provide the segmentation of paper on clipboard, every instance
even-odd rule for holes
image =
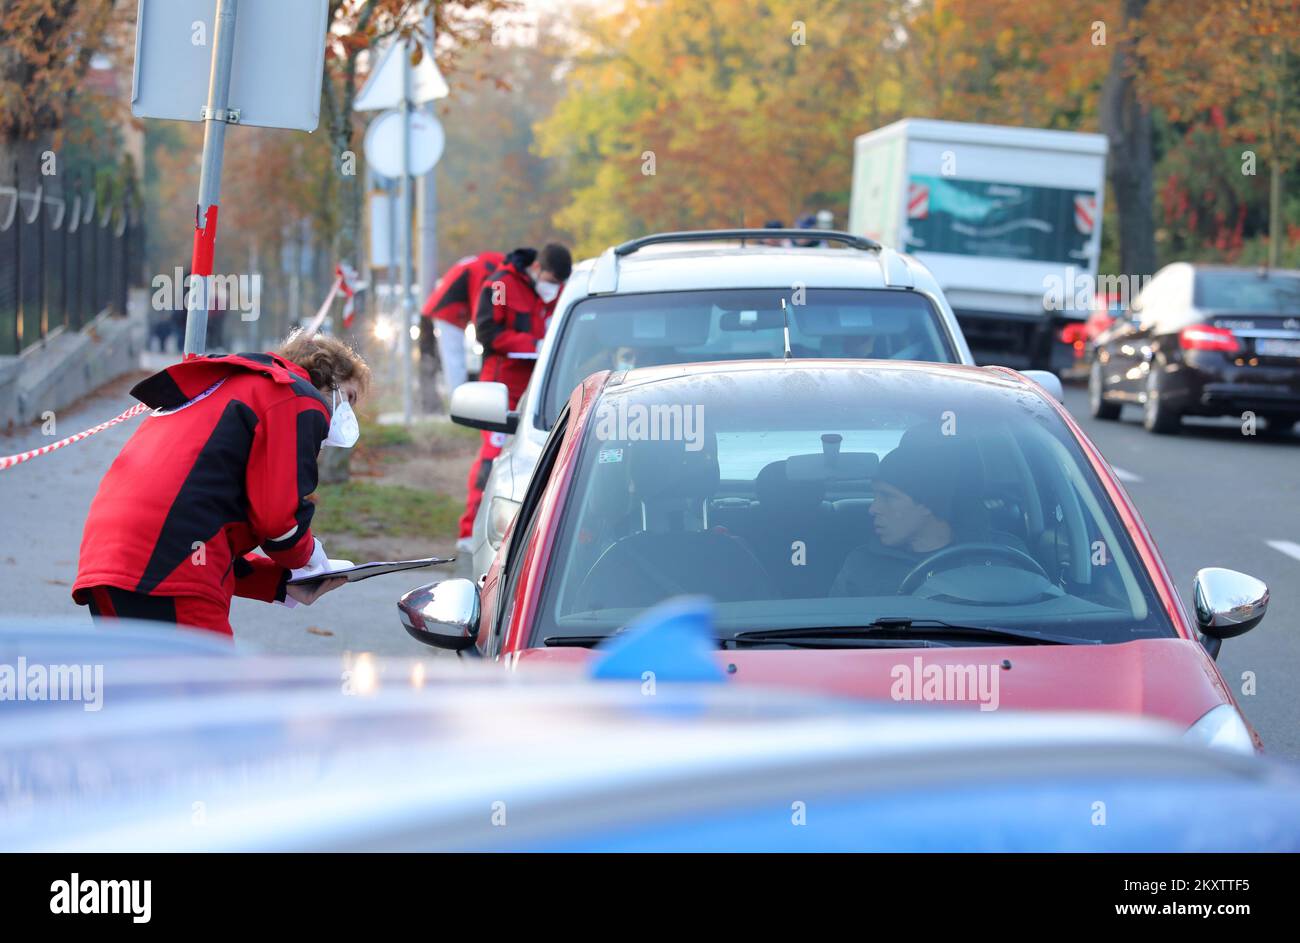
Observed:
[[[424,568],[446,563],[453,562],[455,558],[433,558],[399,561],[382,561],[366,563],[343,569],[317,573],[288,581],[288,585],[301,585],[315,583],[330,579],[343,578],[350,582],[356,582],[376,576],[413,569]]]
[[[534,360],[538,359],[538,352],[509,352],[507,355],[508,359],[529,360]]]

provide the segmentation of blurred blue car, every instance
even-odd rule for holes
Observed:
[[[88,629],[0,630],[0,664],[55,665],[68,658],[104,668],[99,710],[74,700],[0,700],[0,851],[362,851],[1300,851],[1300,776],[1292,767],[1190,744],[1174,726],[1113,716],[891,709],[724,684],[660,683],[648,694],[640,682],[587,680],[570,675],[510,675],[497,668],[438,656],[417,660],[268,658],[186,646],[173,632],[123,626],[126,635]]]

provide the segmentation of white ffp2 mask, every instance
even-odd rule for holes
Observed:
[[[353,447],[359,439],[359,423],[346,396],[340,403],[338,390],[334,390],[332,412],[329,431],[322,444],[328,446],[347,448]]]
[[[535,286],[538,296],[546,303],[553,302],[560,292],[560,285],[552,282],[542,281],[538,281]]]

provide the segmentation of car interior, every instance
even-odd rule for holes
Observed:
[[[707,595],[719,602],[826,599],[855,548],[880,549],[871,516],[873,477],[887,446],[878,451],[841,450],[847,437],[834,430],[821,433],[821,452],[766,453],[756,474],[747,471],[768,432],[740,436],[708,430],[693,450],[684,441],[602,441],[591,445],[598,448],[559,595],[559,614],[646,607],[675,595]],[[1052,448],[1053,437],[1018,437],[994,424],[975,435],[960,436],[958,487],[951,523],[956,543],[1009,548],[994,563],[957,560],[921,594],[964,605],[1019,605],[1066,596],[1142,617],[1147,607],[1124,554],[1115,552],[1118,533],[1089,488]],[[745,463],[728,456],[728,449],[742,451]],[[913,433],[895,429],[895,443]]]

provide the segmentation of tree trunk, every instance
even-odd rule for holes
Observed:
[[[1285,90],[1285,54],[1276,42],[1273,49],[1276,82],[1275,95],[1270,125],[1270,179],[1268,265],[1270,269],[1279,267],[1280,262],[1280,249],[1286,230],[1282,207],[1282,180],[1283,168],[1282,113]]]
[[[1101,126],[1109,141],[1108,179],[1111,185],[1119,221],[1120,267],[1125,275],[1147,276],[1154,272],[1157,264],[1154,234],[1154,174],[1152,122],[1149,109],[1138,100],[1136,74],[1141,64],[1136,60],[1132,40],[1126,36],[1115,49],[1109,74],[1103,84],[1101,106]],[[1147,0],[1124,0],[1124,34],[1142,17]]]

